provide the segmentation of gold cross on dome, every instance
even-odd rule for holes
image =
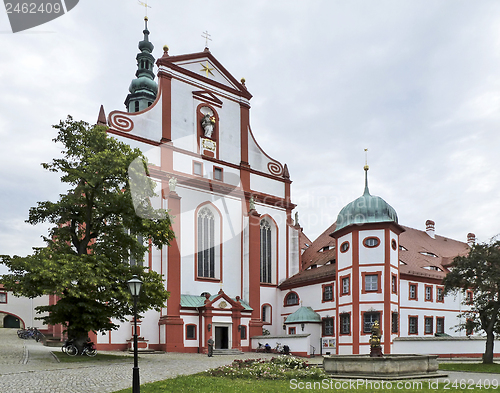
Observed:
[[[208,32],[209,31],[205,31],[204,33],[203,31],[202,37],[205,38],[206,42],[205,47],[208,47],[208,40],[212,41],[211,36]]]
[[[147,8],[151,8],[152,7],[147,4],[147,0],[144,1],[146,2],[143,2],[139,0],[138,1],[139,5],[144,6],[145,8],[145,15],[147,18]]]
[[[206,76],[207,78],[210,73],[213,77],[214,75],[211,71],[215,68],[210,68],[209,66],[208,60],[206,61],[206,65],[203,65],[201,62],[200,65],[204,68],[199,71],[207,73],[206,74]]]

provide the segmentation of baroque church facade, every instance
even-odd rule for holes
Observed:
[[[365,188],[363,194],[340,211],[336,221],[312,243],[302,231],[291,198],[291,181],[287,166],[267,154],[257,142],[250,125],[250,93],[242,80],[233,77],[206,47],[202,52],[183,55],[169,55],[167,46],[155,63],[146,20],[144,38],[139,43],[136,78],[132,80],[125,102],[126,111],[113,111],[106,116],[102,106],[97,123],[106,125],[111,136],[141,150],[148,159],[151,178],[156,182],[158,195],[152,202],[155,207],[169,210],[176,238],[169,245],[157,250],[151,245],[143,261],[131,261],[163,274],[170,296],[161,312],[150,310],[138,321],[140,350],[206,353],[208,338],[213,337],[217,349],[255,350],[259,343],[286,343],[293,353],[304,356],[315,354],[368,354],[371,326],[375,320],[380,323],[382,351],[386,354],[404,351],[404,340],[465,335],[453,329],[461,322],[456,315],[465,307],[460,296],[445,296],[441,283],[455,255],[466,255],[475,237],[471,233],[465,243],[436,235],[433,221],[427,220],[425,232],[400,225],[396,211],[381,198],[370,194],[368,183],[368,166],[365,167]],[[131,346],[132,324],[120,324],[120,329],[92,337],[99,350],[125,350]],[[62,334],[61,327],[49,326],[46,330],[55,335]],[[468,351],[469,356],[479,356],[480,348]],[[454,346],[446,354],[465,351]]]
[[[149,311],[140,322],[142,345],[150,349],[184,352],[204,352],[209,337],[213,336],[217,348],[251,350],[250,337],[262,335],[261,304],[276,304],[277,285],[299,271],[300,251],[299,247],[300,229],[294,225],[291,215],[294,208],[290,198],[290,180],[287,166],[267,155],[256,141],[250,125],[250,94],[243,81],[237,81],[207,49],[199,53],[173,56],[164,48],[163,56],[156,61],[158,84],[153,73],[154,59],[146,21],[146,26],[137,57],[138,70],[125,102],[127,111],[113,111],[105,118],[102,111],[98,122],[107,124],[109,134],[133,147],[139,147],[148,158],[151,178],[156,181],[158,198],[152,203],[169,211],[176,237],[168,248],[158,249],[150,248],[144,261],[137,262],[164,275],[170,296],[162,313]],[[97,338],[98,348],[123,349],[132,335],[129,325]]]

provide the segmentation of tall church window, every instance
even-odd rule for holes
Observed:
[[[135,112],[138,112],[139,110],[139,101],[135,101]]]
[[[272,283],[272,236],[272,229],[271,225],[268,220],[264,219],[260,223],[260,238],[261,242],[260,259],[261,262],[260,267],[260,281],[263,283]]]
[[[264,304],[266,305],[262,305],[261,312],[261,318],[262,322],[269,324],[272,323],[272,309],[270,305],[268,304]]]
[[[215,224],[214,215],[210,209],[204,206],[198,213],[197,222],[198,226],[197,251],[197,269],[198,277],[215,278]]]

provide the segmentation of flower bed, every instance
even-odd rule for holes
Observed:
[[[209,369],[206,373],[212,376],[221,376],[235,378],[262,379],[270,379],[274,380],[281,379],[304,378],[313,379],[322,379],[327,377],[323,370],[309,365],[301,359],[291,356],[278,356],[269,360],[259,359],[236,360],[229,366],[224,366],[214,369]]]

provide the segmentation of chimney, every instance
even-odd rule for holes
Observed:
[[[427,220],[425,224],[426,224],[426,232],[433,240],[435,237],[435,222],[431,220]]]
[[[475,244],[476,240],[475,234],[473,233],[468,233],[467,238],[467,244],[471,247]]]

